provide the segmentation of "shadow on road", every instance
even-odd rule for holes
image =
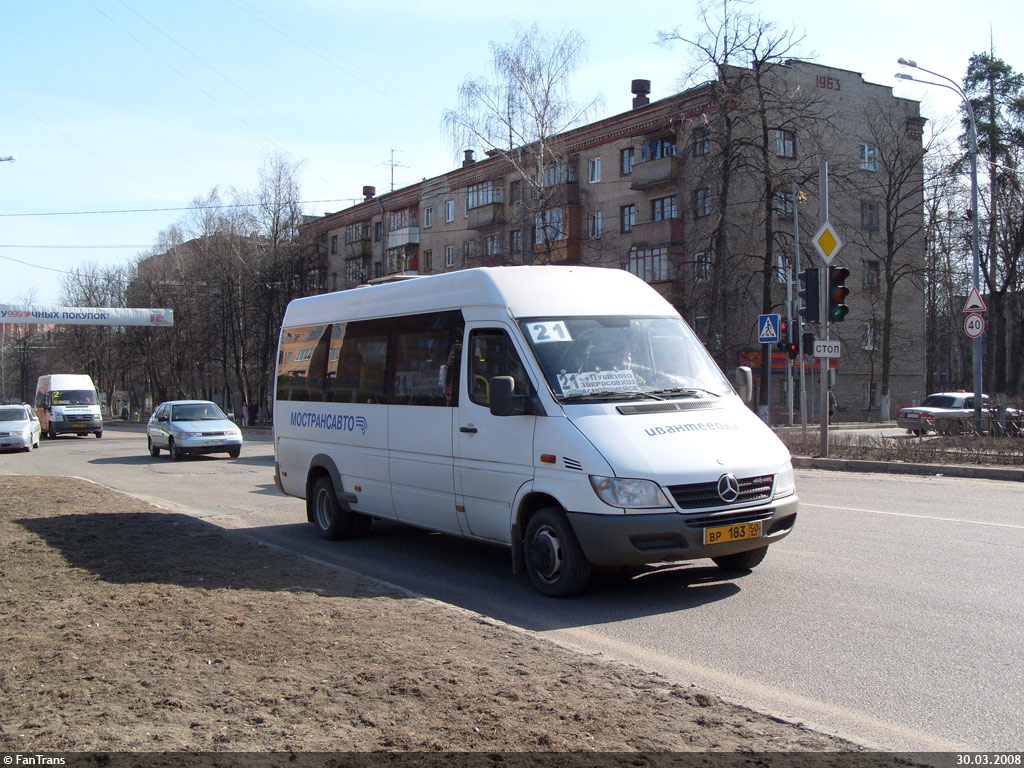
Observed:
[[[344,541],[326,541],[317,537],[312,526],[305,522],[229,531],[186,515],[149,511],[67,514],[16,521],[60,551],[71,566],[86,570],[111,583],[167,583],[191,588],[307,591],[328,596],[366,597],[392,593],[389,587],[360,578],[357,573],[531,630],[546,630],[628,620],[636,617],[679,612],[738,594],[742,578],[697,564],[596,573],[589,592],[569,600],[548,599],[535,592],[524,575],[512,576],[508,549],[417,529],[386,521],[377,521],[369,537]],[[323,566],[323,562],[349,569],[341,571]]]
[[[83,569],[105,581],[115,584],[170,584],[188,588],[308,592],[330,597],[371,597],[394,592],[371,581],[345,574],[289,552],[280,551],[244,535],[239,535],[187,515],[147,511],[141,512],[87,513],[20,519],[14,521],[59,551],[71,567]]]
[[[246,534],[291,550],[298,550],[324,561],[347,568],[425,596],[465,608],[523,628],[538,631],[622,621],[642,616],[672,613],[725,599],[739,592],[745,574],[727,573],[705,561],[623,569],[611,569],[595,571],[588,591],[575,598],[560,600],[544,597],[534,590],[524,574],[513,576],[508,548],[421,530],[389,521],[377,520],[369,537],[342,541],[320,540],[311,524],[303,523],[246,529]]]

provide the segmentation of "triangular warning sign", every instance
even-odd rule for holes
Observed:
[[[963,308],[963,311],[968,313],[988,310],[976,286],[972,286],[966,302]]]
[[[766,318],[765,322],[759,334],[760,338],[765,339],[778,339],[778,332],[770,317]]]

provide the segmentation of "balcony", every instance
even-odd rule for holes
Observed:
[[[388,232],[387,245],[388,249],[400,248],[409,245],[418,245],[420,241],[420,231],[419,226],[407,226]]]
[[[353,242],[347,242],[343,244],[343,258],[347,259],[370,256],[372,255],[372,243],[369,236]]]
[[[685,228],[683,218],[670,218],[634,225],[631,230],[632,241],[633,245],[643,245],[654,246],[680,244],[684,242]]]
[[[468,221],[467,226],[471,229],[483,229],[494,226],[498,226],[504,223],[504,211],[502,203],[498,202],[494,202],[483,205],[473,208],[468,211]]]
[[[680,164],[677,156],[673,155],[633,165],[631,189],[640,190],[675,184],[679,179]]]

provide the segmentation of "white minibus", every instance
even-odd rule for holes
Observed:
[[[86,374],[49,374],[38,378],[34,404],[43,434],[52,439],[61,434],[71,433],[82,436],[92,433],[98,438],[102,438],[103,428],[100,396],[90,376]]]
[[[518,266],[472,269],[299,299],[288,304],[280,335],[274,408],[275,482],[283,492],[306,500],[306,515],[323,538],[338,539],[367,534],[373,518],[393,520],[432,530],[508,546],[514,572],[525,570],[533,586],[546,596],[569,596],[584,590],[593,567],[635,565],[708,558],[724,569],[742,571],[758,566],[769,547],[794,529],[798,503],[789,451],[745,403],[751,390],[750,368],[739,368],[738,394],[676,310],[652,287],[624,270],[569,266]]]

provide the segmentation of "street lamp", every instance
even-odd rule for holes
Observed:
[[[899,65],[916,69],[946,81],[946,83],[918,79],[907,73],[896,73],[895,78],[944,88],[957,94],[966,106],[969,119],[970,158],[971,162],[971,197],[973,283],[974,290],[980,295],[979,227],[978,204],[977,155],[977,128],[973,108],[965,92],[956,82],[945,76],[922,67],[914,61],[902,57],[897,60]],[[982,339],[980,334],[974,339],[973,360],[975,428],[977,434],[981,434],[982,382]]]

